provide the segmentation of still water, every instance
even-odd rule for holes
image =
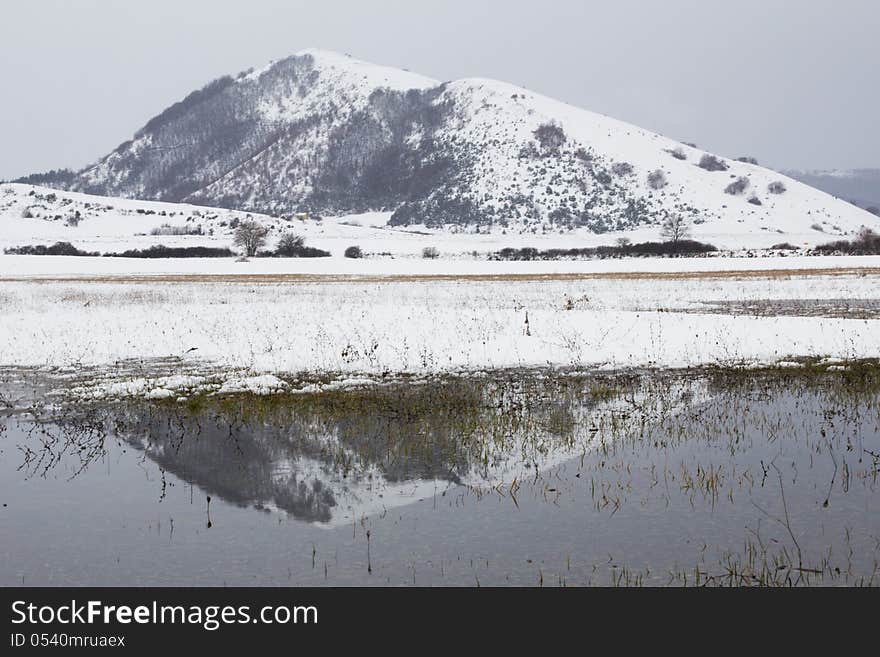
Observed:
[[[178,401],[81,404],[0,411],[0,579],[1,585],[483,585],[880,584],[880,372],[868,366],[854,371],[574,375],[513,372],[504,376],[389,385],[304,395],[204,397]]]

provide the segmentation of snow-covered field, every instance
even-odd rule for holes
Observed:
[[[234,224],[251,216],[270,228],[268,247],[286,230],[305,236],[307,245],[331,251],[332,257],[312,259],[151,259],[0,255],[0,366],[43,367],[65,372],[81,386],[80,369],[98,373],[99,391],[170,398],[194,389],[269,392],[313,385],[316,378],[344,380],[526,367],[607,368],[700,366],[710,364],[753,365],[806,356],[846,359],[880,356],[880,334],[873,319],[844,319],[847,300],[877,300],[880,292],[880,257],[730,257],[625,259],[534,262],[487,261],[486,253],[508,246],[569,247],[614,243],[615,234],[468,234],[387,227],[387,212],[340,218],[279,218],[194,206],[104,198],[23,185],[0,185],[0,247],[68,241],[84,250],[106,252],[161,244],[231,246]],[[709,313],[705,302],[834,299],[836,317],[800,317],[786,305],[786,317]],[[830,234],[773,233],[710,222],[693,228],[695,237],[738,248],[783,240],[803,244],[826,241]],[[196,235],[151,235],[161,225],[198,229]],[[656,227],[626,234],[635,241],[658,239]],[[358,244],[369,257],[349,260],[341,252]],[[437,247],[439,259],[419,257],[424,246]]]
[[[458,276],[477,277],[594,277],[656,274],[666,276],[720,272],[740,272],[746,275],[758,272],[863,270],[868,271],[880,268],[880,256],[849,256],[815,257],[802,256],[739,258],[630,258],[595,260],[523,261],[493,261],[473,259],[426,259],[405,256],[361,259],[331,258],[259,258],[240,263],[235,258],[178,258],[144,259],[64,256],[26,256],[0,255],[0,279],[79,277],[99,278],[106,277],[133,279],[175,275],[224,279],[263,277],[279,276],[284,277],[315,277],[326,276],[356,278]]]
[[[523,367],[625,368],[763,364],[804,356],[843,359],[880,357],[880,335],[876,320],[786,316],[765,317],[700,313],[702,302],[823,299],[877,300],[880,289],[879,258],[822,258],[654,260],[547,263],[427,262],[420,260],[393,260],[351,263],[333,258],[338,273],[375,275],[343,278],[254,276],[106,278],[100,274],[144,272],[206,272],[203,262],[0,256],[0,366],[67,368],[73,377],[84,367],[103,368],[114,391],[167,397],[201,385],[242,387],[256,392],[295,388],[306,378],[327,374],[344,379],[409,374],[425,375]],[[305,272],[312,261],[263,260],[247,263],[216,261],[213,273]],[[163,371],[138,380],[119,361],[178,358]],[[427,274],[497,273],[493,277],[433,277]],[[383,271],[427,276],[377,276],[376,262],[392,266]],[[566,271],[603,276],[541,276]],[[710,273],[736,266],[749,274]],[[808,275],[803,269],[815,264],[825,268]],[[65,280],[59,273],[91,275]],[[513,271],[533,277],[505,277]],[[39,281],[39,274],[53,276],[53,281]],[[626,270],[648,272],[632,277]]]

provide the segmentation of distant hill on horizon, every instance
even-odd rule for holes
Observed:
[[[871,168],[867,169],[835,170],[785,170],[784,174],[806,184],[853,203],[864,208],[871,208],[880,211],[880,168]]]

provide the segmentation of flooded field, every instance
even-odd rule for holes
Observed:
[[[539,586],[626,585],[880,585],[880,367],[875,361],[822,366],[804,361],[785,368],[591,374],[534,370],[273,395],[203,394],[176,399],[73,403],[45,395],[51,383],[37,375],[7,376],[0,386],[0,585],[516,585]],[[53,404],[27,403],[28,396]]]
[[[728,315],[743,315],[755,317],[819,317],[845,319],[860,319],[864,320],[880,318],[880,299],[860,299],[840,298],[838,299],[798,299],[794,300],[764,299],[756,299],[745,301],[709,301],[685,310],[694,313],[708,313]]]

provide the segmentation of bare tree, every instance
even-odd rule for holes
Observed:
[[[661,229],[660,234],[665,240],[674,244],[691,236],[690,223],[679,214],[667,216],[661,225]]]
[[[252,257],[256,255],[260,248],[265,245],[268,231],[265,227],[252,220],[246,220],[239,225],[235,232],[234,237],[233,244],[238,247],[243,249],[245,257]]]

